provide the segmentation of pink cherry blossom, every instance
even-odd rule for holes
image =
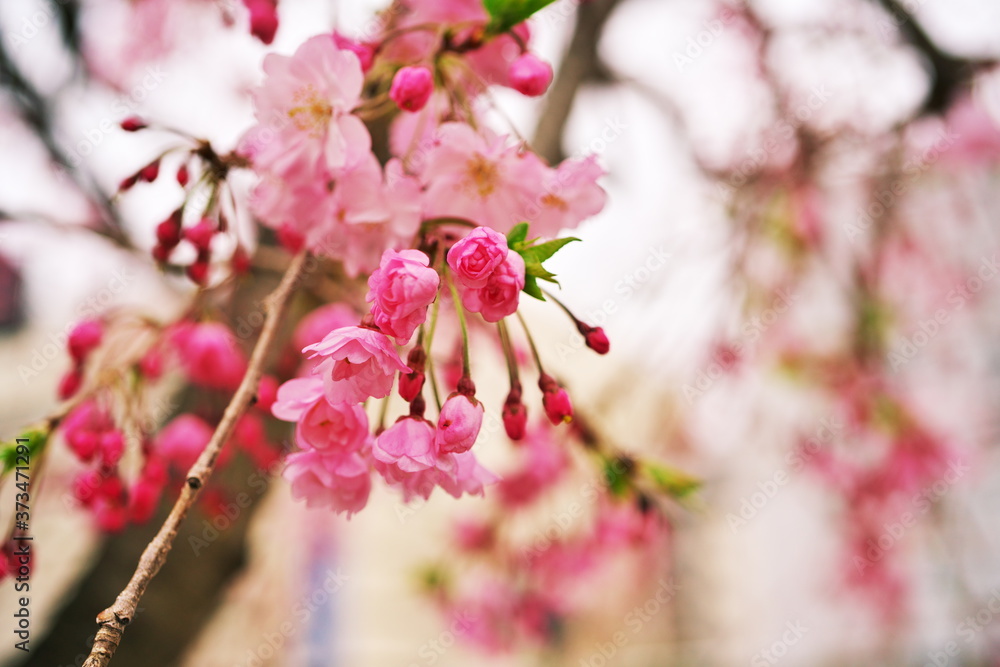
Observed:
[[[521,212],[522,219],[529,222],[532,233],[545,237],[556,237],[561,230],[576,228],[582,221],[595,215],[605,207],[607,194],[596,181],[606,173],[593,156],[581,159],[566,159],[555,169],[545,166],[535,154],[527,154],[520,164],[520,177],[528,180],[535,188],[530,194],[530,201]]]
[[[325,396],[332,403],[340,402],[359,403],[370,397],[385,398],[391,391],[396,372],[410,372],[385,334],[366,328],[354,326],[340,328],[331,332],[320,342],[306,347],[302,352],[311,352],[310,357],[322,357],[323,361],[315,371],[323,376]]]
[[[468,311],[480,313],[487,322],[497,322],[517,311],[520,293],[525,283],[525,262],[517,252],[510,252],[502,263],[493,271],[484,287],[477,289],[464,289],[460,291],[462,304]]]
[[[372,313],[375,323],[385,334],[395,337],[398,344],[406,345],[415,330],[426,318],[427,307],[436,299],[441,277],[430,267],[427,255],[419,250],[408,249],[403,251],[385,250],[379,267],[368,279],[370,290],[366,298],[372,305]]]
[[[440,452],[449,453],[459,453],[467,451],[473,446],[481,428],[484,413],[484,409],[481,403],[462,394],[455,393],[445,401],[440,412],[436,434],[436,446]]]
[[[483,496],[485,486],[495,484],[500,479],[480,464],[472,452],[467,451],[459,453],[445,455],[439,466],[439,476],[438,483],[444,491],[456,498],[460,498],[463,494]]]
[[[483,288],[495,270],[506,258],[509,251],[506,237],[487,227],[477,227],[453,246],[448,252],[447,258],[448,264],[461,285],[470,288]]]
[[[326,507],[338,513],[346,513],[348,517],[364,508],[367,503],[371,488],[370,470],[361,458],[356,456],[346,458],[328,457],[315,450],[291,453],[286,459],[287,465],[283,475],[289,481],[293,498],[304,501],[309,508]]]
[[[335,31],[332,36],[334,42],[338,49],[352,51],[358,58],[363,72],[367,73],[372,67],[375,55],[373,46],[356,40],[341,34]]]
[[[337,403],[332,404],[321,396],[298,420],[296,428],[296,440],[301,449],[314,449],[326,455],[346,454],[361,451],[368,437],[368,419],[362,407],[358,404]]]
[[[497,137],[484,128],[480,133],[463,123],[446,123],[440,126],[435,144],[428,152],[427,163],[420,176],[427,185],[424,200],[424,217],[455,217],[467,219],[504,233],[524,219],[539,183],[543,180],[545,166],[536,158],[530,159],[516,147],[507,145],[505,138]]]
[[[389,93],[390,98],[402,109],[409,112],[415,112],[421,110],[427,103],[434,89],[433,80],[433,74],[426,66],[406,66],[397,71],[393,78]]]
[[[362,121],[349,112],[360,103],[363,75],[357,55],[351,51],[339,49],[329,35],[320,35],[305,41],[291,57],[271,53],[264,59],[265,82],[254,94],[255,110],[258,123],[245,137],[242,150],[249,154],[257,168],[285,178],[311,179],[344,167],[370,151],[371,139]]]
[[[271,408],[272,414],[279,419],[292,422],[297,422],[311,406],[323,396],[323,380],[314,376],[305,378],[296,378],[285,382],[278,388],[276,400]]]
[[[250,33],[266,44],[271,44],[278,28],[277,0],[243,0],[250,14]]]
[[[422,471],[436,466],[438,462],[434,427],[425,420],[411,417],[404,417],[377,436],[372,449],[372,457],[388,466],[390,470],[406,473]]]
[[[170,340],[177,354],[181,367],[191,382],[212,389],[233,390],[239,386],[247,367],[247,361],[229,328],[218,322],[200,323],[185,322],[175,327],[170,336]]]
[[[508,74],[511,87],[524,95],[533,97],[542,95],[547,89],[552,80],[553,74],[552,66],[530,53],[525,53],[513,61],[510,65]]]

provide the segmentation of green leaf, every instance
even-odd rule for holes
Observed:
[[[676,498],[682,498],[697,490],[701,484],[700,480],[684,472],[663,465],[646,462],[643,467],[648,476],[660,490]]]
[[[29,460],[34,464],[34,459],[42,450],[47,442],[48,436],[47,432],[36,430],[29,430],[20,435],[17,440],[25,440],[29,442],[6,442],[0,445],[0,462],[2,462],[2,475],[6,475],[18,465],[18,447],[27,447]]]
[[[491,36],[506,32],[556,0],[483,0],[483,4],[491,18],[487,31]]]
[[[530,275],[526,275],[525,281],[525,285],[522,290],[524,292],[530,296],[542,301],[546,300],[537,283],[537,277]]]
[[[620,471],[621,466],[616,466],[616,460],[612,459],[606,459],[604,463],[604,468],[603,472],[605,481],[611,493],[616,497],[621,497],[625,496],[631,487],[629,470]]]
[[[508,247],[513,248],[519,247],[526,241],[529,226],[527,222],[517,223],[508,233],[507,236]]]
[[[570,242],[581,240],[575,237],[566,237],[526,247],[519,251],[527,264],[536,263],[541,263],[549,259],[559,250]]]
[[[525,270],[526,275],[545,280],[549,282],[556,282],[554,279],[555,275],[547,270],[539,263],[526,264]]]

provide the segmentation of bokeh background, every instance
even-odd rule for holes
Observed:
[[[732,4],[699,0],[558,0],[532,20],[534,47],[560,71],[548,97],[529,101],[508,90],[494,90],[497,127],[512,123],[548,159],[595,152],[607,170],[608,207],[576,232],[582,240],[555,260],[565,300],[583,319],[604,326],[613,344],[608,357],[592,356],[557,312],[529,307],[542,351],[574,391],[574,398],[620,447],[669,462],[704,480],[697,497],[670,510],[671,538],[651,558],[628,558],[580,578],[560,646],[488,656],[463,642],[421,591],[428,562],[453,567],[452,520],[483,511],[491,500],[437,498],[409,509],[384,490],[351,522],[296,505],[279,477],[251,486],[251,468],[226,470],[229,484],[248,488],[254,503],[217,531],[207,515],[193,514],[113,664],[206,667],[242,665],[757,665],[1000,665],[1000,469],[997,464],[1000,288],[996,283],[1000,204],[1000,1],[768,0]],[[87,231],[111,215],[143,249],[176,193],[161,183],[112,203],[117,183],[164,148],[159,137],[121,133],[116,124],[126,115],[143,114],[230,148],[253,121],[249,95],[267,50],[290,54],[307,36],[333,29],[364,35],[381,3],[368,1],[281,0],[278,38],[267,49],[247,34],[242,5],[211,0],[5,0],[0,6],[0,320],[0,432],[5,438],[56,409],[56,385],[69,364],[61,343],[73,322],[109,308],[131,308],[164,320],[178,316],[190,286],[159,273],[152,261]],[[9,578],[0,588],[0,663],[46,666],[82,664],[95,617],[122,588],[155,525],[104,538],[86,515],[65,503],[74,463],[58,448],[51,454],[32,516],[37,549],[30,655],[14,651],[6,625],[15,601]],[[529,519],[543,531],[579,500],[580,476]],[[495,431],[476,445],[499,470],[511,456],[506,441]],[[504,369],[496,362],[497,389],[476,381],[498,406]],[[13,488],[3,485],[0,518],[7,523]]]

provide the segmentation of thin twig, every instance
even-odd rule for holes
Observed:
[[[293,260],[277,289],[265,299],[266,318],[259,338],[251,356],[247,372],[227,408],[209,443],[189,471],[186,482],[169,515],[154,538],[147,546],[130,581],[111,606],[100,613],[97,618],[100,627],[96,635],[93,648],[83,667],[107,667],[121,641],[125,628],[134,617],[140,600],[152,579],[164,564],[180,525],[193,505],[212,472],[222,448],[231,435],[237,421],[248,408],[257,388],[266,358],[276,334],[283,311],[290,295],[301,277],[306,256],[304,251]]]

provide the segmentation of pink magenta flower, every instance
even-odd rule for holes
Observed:
[[[593,155],[582,159],[566,159],[554,169],[547,166],[533,153],[526,153],[520,165],[521,178],[527,178],[534,187],[530,201],[522,211],[522,219],[530,223],[532,233],[545,237],[555,237],[562,230],[575,228],[584,220],[598,214],[606,204],[607,194],[597,181],[606,173]]]
[[[403,417],[376,437],[372,450],[372,456],[395,472],[404,473],[416,472],[437,466],[438,459],[435,443],[434,427],[425,420],[411,417]]]
[[[160,458],[174,465],[176,469],[186,472],[193,465],[212,437],[213,429],[203,420],[196,416],[185,413],[177,416],[158,433],[155,440],[155,448]]]
[[[271,44],[278,28],[278,21],[276,0],[243,0],[250,14],[250,33],[265,44]]]
[[[244,139],[243,150],[252,157],[255,167],[285,178],[293,177],[310,179],[343,167],[370,151],[371,139],[362,121],[349,112],[359,104],[363,81],[363,74],[357,55],[351,51],[339,49],[328,34],[307,39],[290,57],[271,53],[264,60],[265,82],[254,94],[255,110],[258,123]]]
[[[471,220],[504,234],[518,222],[524,220],[547,167],[537,158],[528,159],[529,152],[523,152],[516,146],[508,146],[505,138],[496,136],[484,129],[482,135],[465,123],[444,123],[439,127],[435,142],[428,152],[427,163],[421,175],[426,187],[424,198],[424,214],[426,218],[443,217],[456,217]]]
[[[434,269],[429,268],[429,258],[422,252],[413,248],[400,251],[386,250],[382,257],[379,268],[370,276],[368,283],[370,290],[366,298],[372,305],[372,313],[375,323],[383,333],[396,338],[397,344],[406,345],[414,331],[426,318],[427,308],[436,297],[441,279]]]
[[[511,63],[508,72],[510,86],[524,95],[533,97],[542,95],[548,89],[553,77],[552,66],[530,53],[524,53]]]
[[[462,305],[471,312],[480,313],[487,322],[497,322],[517,311],[520,293],[525,283],[525,263],[517,252],[510,252],[502,263],[493,271],[484,287],[477,289],[465,289],[461,291]]]
[[[320,357],[324,358],[316,372],[322,375],[326,397],[331,402],[360,403],[369,397],[384,398],[391,392],[394,377],[397,372],[410,372],[385,334],[366,328],[353,326],[340,328],[331,332],[320,342],[306,347],[302,352],[311,352],[310,358]]]
[[[539,387],[543,393],[543,407],[551,423],[557,425],[572,420],[573,410],[569,396],[565,389],[558,384],[552,377],[546,374],[542,374],[539,380]]]
[[[278,388],[275,402],[271,407],[272,414],[279,419],[291,422],[297,422],[308,409],[323,396],[323,381],[315,376],[305,378],[296,378],[285,382]]]
[[[338,403],[332,404],[321,396],[300,418],[296,427],[296,440],[302,449],[314,449],[326,455],[342,455],[361,451],[368,437],[368,419],[362,407],[358,404]]]
[[[230,329],[221,323],[211,322],[209,323],[184,323],[176,327],[172,333],[171,340],[176,351],[182,369],[191,382],[211,389],[234,390],[241,382],[247,367],[247,361]]]
[[[440,473],[438,483],[444,491],[456,498],[464,494],[482,496],[486,486],[496,483],[500,479],[480,464],[471,451],[461,453],[449,454],[442,458],[447,462],[439,466]]]
[[[349,517],[363,509],[367,503],[371,488],[370,469],[359,456],[344,458],[323,456],[319,451],[312,450],[289,454],[286,460],[287,464],[283,474],[284,478],[289,481],[293,498],[304,501],[309,508],[324,507],[329,508],[338,513],[346,513]]]
[[[397,71],[393,79],[389,93],[390,98],[402,109],[409,112],[415,112],[421,110],[427,103],[434,89],[432,72],[425,66],[406,66]]]
[[[462,394],[455,393],[448,398],[442,407],[439,417],[438,426],[435,437],[437,449],[441,452],[448,453],[459,453],[467,451],[473,446],[481,428],[484,414],[484,409],[481,403]]]
[[[98,320],[84,320],[75,325],[68,337],[67,346],[71,356],[75,362],[80,363],[100,344],[103,336],[103,323]]]
[[[448,251],[447,262],[461,285],[471,288],[483,288],[496,268],[506,259],[509,251],[506,237],[487,227],[477,227],[457,243]]]
[[[67,444],[81,461],[90,461],[96,454],[103,453],[104,447],[102,443],[103,436],[109,433],[116,432],[114,422],[109,412],[91,399],[82,403],[66,416],[61,425],[61,430]]]
[[[354,39],[345,36],[335,31],[332,36],[334,42],[337,47],[342,50],[348,50],[354,53],[358,58],[363,72],[367,73],[371,68],[373,64],[375,55],[374,48],[369,44],[360,42]]]

